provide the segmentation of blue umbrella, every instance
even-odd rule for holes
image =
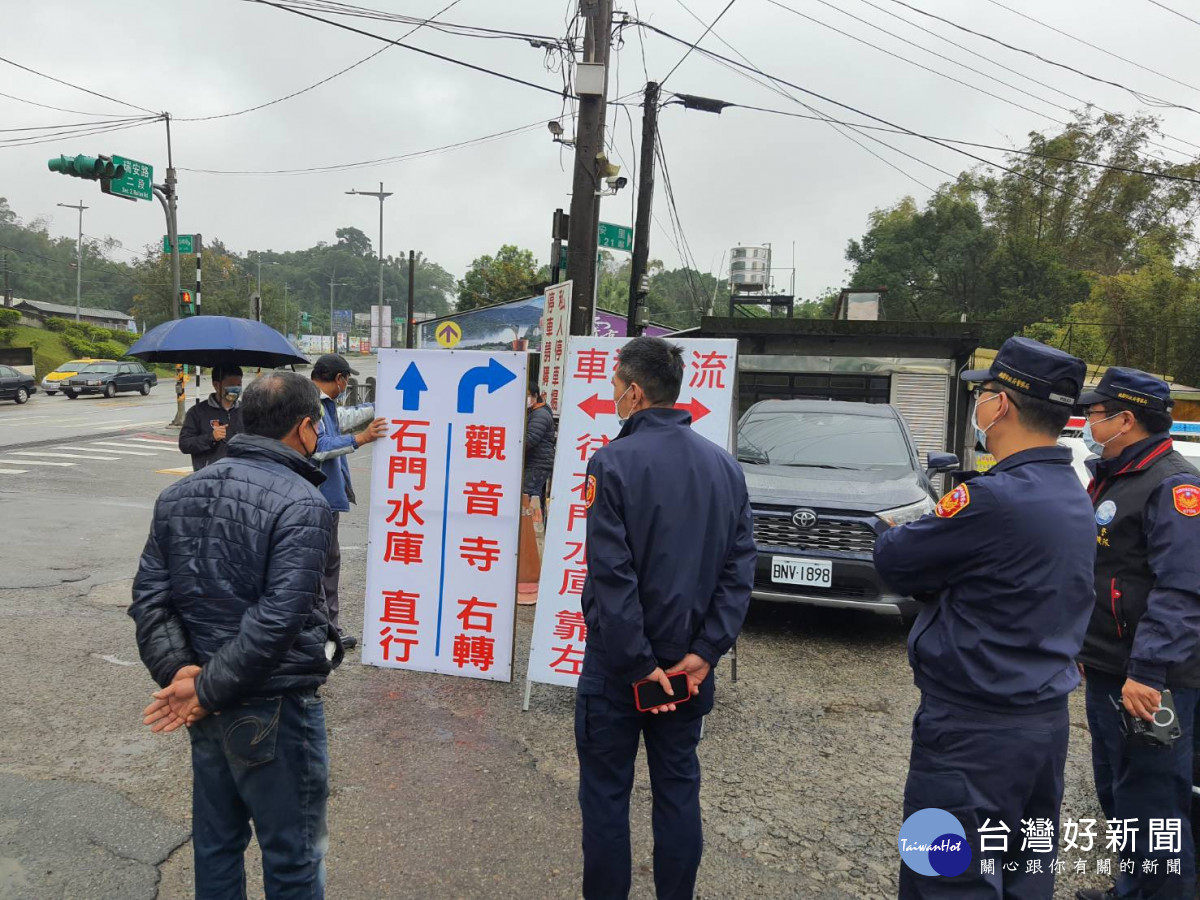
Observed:
[[[196,316],[166,322],[150,330],[130,348],[129,355],[147,362],[197,365],[206,367],[233,365],[271,368],[293,364],[308,364],[307,358],[279,332],[265,324],[250,319],[220,316]]]

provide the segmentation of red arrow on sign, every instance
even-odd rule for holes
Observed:
[[[594,420],[600,414],[615,414],[615,404],[613,400],[604,400],[600,399],[598,393],[578,404],[579,408]]]
[[[697,399],[693,398],[688,404],[677,403],[674,408],[681,410],[686,410],[690,412],[692,417],[693,423],[697,422],[712,411],[707,408]]]
[[[578,407],[594,421],[598,415],[610,415],[615,414],[616,410],[614,401],[601,399],[597,393],[580,403]],[[697,399],[694,398],[686,404],[678,403],[673,408],[690,412],[694,423],[712,412]]]

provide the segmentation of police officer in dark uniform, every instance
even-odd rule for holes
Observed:
[[[1195,863],[1190,821],[1194,721],[1200,694],[1200,472],[1172,448],[1170,387],[1163,381],[1136,369],[1109,368],[1097,389],[1080,397],[1088,418],[1083,437],[1101,460],[1089,463],[1094,476],[1090,489],[1098,529],[1094,608],[1080,660],[1086,674],[1086,702],[1097,791],[1106,819],[1137,819],[1136,847],[1122,858],[1134,861],[1134,873],[1120,873],[1112,890],[1079,891],[1081,900],[1108,898],[1190,898],[1195,896]],[[1121,710],[1149,721],[1160,706],[1162,690],[1170,689],[1182,735],[1168,748],[1125,738]],[[1181,821],[1177,845],[1150,853],[1151,819]],[[1179,872],[1168,872],[1168,861],[1179,859]],[[1153,861],[1153,871],[1144,871],[1143,862]]]
[[[989,370],[964,372],[961,378],[977,384],[973,417],[977,438],[998,461],[991,471],[958,486],[942,498],[934,513],[883,532],[876,543],[875,560],[881,576],[892,587],[923,602],[909,637],[909,659],[922,697],[913,724],[910,766],[904,796],[904,818],[930,806],[952,813],[963,827],[974,857],[965,871],[952,877],[919,874],[902,864],[899,883],[901,898],[1001,897],[1028,900],[1053,897],[1053,854],[1023,850],[1022,820],[1050,820],[1056,841],[1069,729],[1067,698],[1081,680],[1074,661],[1083,641],[1093,601],[1094,519],[1088,497],[1072,467],[1070,450],[1056,444],[1079,394],[1086,372],[1083,361],[1029,339],[1017,337],[1006,340]],[[1040,872],[1029,872],[1028,860],[1040,860]],[[986,853],[980,830],[989,832]]]
[[[653,799],[654,879],[659,900],[692,898],[702,850],[699,764],[696,752],[703,716],[712,709],[714,693],[713,667],[736,640],[748,608],[756,560],[751,511],[743,472],[731,455],[692,430],[690,413],[675,409],[683,377],[682,349],[657,338],[641,337],[623,346],[613,381],[617,415],[626,420],[618,437],[594,456],[587,469],[587,552],[589,572],[581,600],[587,626],[586,650],[578,686],[575,726],[580,770],[579,797],[583,822],[584,898],[627,898],[631,885],[629,801],[640,737],[645,740]],[[686,672],[692,699],[638,713],[632,685],[644,679],[654,679],[670,693],[669,673]]]

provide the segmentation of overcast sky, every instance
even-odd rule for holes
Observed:
[[[476,256],[516,242],[548,261],[552,210],[569,207],[572,157],[541,127],[489,143],[358,170],[287,176],[202,174],[195,169],[268,170],[337,165],[422,151],[560,117],[561,98],[393,46],[358,68],[300,96],[242,116],[173,125],[175,164],[179,168],[180,230],[220,238],[232,250],[306,248],[353,224],[377,240],[378,206],[374,199],[344,195],[348,189],[387,190],[385,253],[420,250],[459,277]],[[1069,108],[1079,105],[1065,93],[1115,111],[1145,111],[1135,97],[920,16],[892,0],[780,0],[808,20],[765,0],[737,0],[701,46],[733,57],[725,41],[766,72],[919,132],[998,145],[1022,145],[1028,131],[1054,129],[1067,112],[938,58],[845,15],[852,15]],[[298,90],[384,47],[376,40],[243,0],[127,0],[119,5],[70,0],[0,0],[0,56],[123,101],[183,119],[237,111]],[[684,231],[698,267],[716,272],[730,246],[772,242],[777,267],[789,267],[795,245],[797,293],[806,298],[845,282],[845,242],[863,233],[870,212],[910,194],[923,201],[947,176],[866,138],[855,136],[902,173],[821,123],[735,109],[716,116],[671,106],[662,111],[660,127]],[[905,0],[972,29],[1172,102],[1200,108],[1200,27],[1143,0]],[[167,167],[163,126],[154,124],[121,132],[0,149],[0,192],[25,221],[45,216],[53,234],[75,236],[76,214],[55,204],[85,202],[84,233],[115,238],[132,251],[162,240],[164,220],[158,204],[102,196],[96,184],[51,174],[45,161],[56,154],[115,153],[152,163],[159,181]],[[408,42],[561,91],[562,76],[545,68],[545,52],[515,41],[485,40],[421,30]],[[456,23],[562,37],[575,0],[461,0],[441,18]],[[669,90],[796,112],[804,108],[694,52],[665,84]],[[684,54],[682,46],[652,33],[644,34],[645,71],[638,28],[628,28],[610,71],[609,98],[640,92],[647,75],[660,81]],[[40,103],[118,117],[140,113],[0,63],[0,92]],[[638,0],[641,17],[666,31],[694,41],[704,30],[678,0]],[[94,117],[48,110],[0,96],[0,129],[92,121]],[[878,136],[934,167],[956,174],[973,161],[915,138]],[[610,107],[615,156],[635,163],[641,111]],[[1028,108],[1021,109],[863,45],[811,20],[818,20]],[[1160,109],[1167,134],[1200,144],[1200,114]],[[376,8],[422,17],[436,14],[450,0],[373,0]],[[1186,85],[1115,59],[1000,8],[998,1]],[[632,189],[602,201],[602,220],[632,225]],[[680,256],[656,225],[650,254],[676,266]],[[688,8],[708,24],[729,0],[686,0]],[[389,22],[338,20],[397,39],[408,27]],[[661,179],[655,218],[670,228]],[[809,100],[829,114],[854,119],[846,110]],[[1196,11],[1188,0],[1163,0],[1178,11]],[[786,290],[791,272],[779,270],[776,285]],[[617,7],[634,15],[634,0],[618,0]],[[931,35],[940,35],[970,48],[962,51]]]

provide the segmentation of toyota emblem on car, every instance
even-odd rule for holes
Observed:
[[[817,514],[811,509],[803,508],[795,511],[792,516],[792,520],[793,524],[800,528],[810,528],[816,524],[818,520]]]

